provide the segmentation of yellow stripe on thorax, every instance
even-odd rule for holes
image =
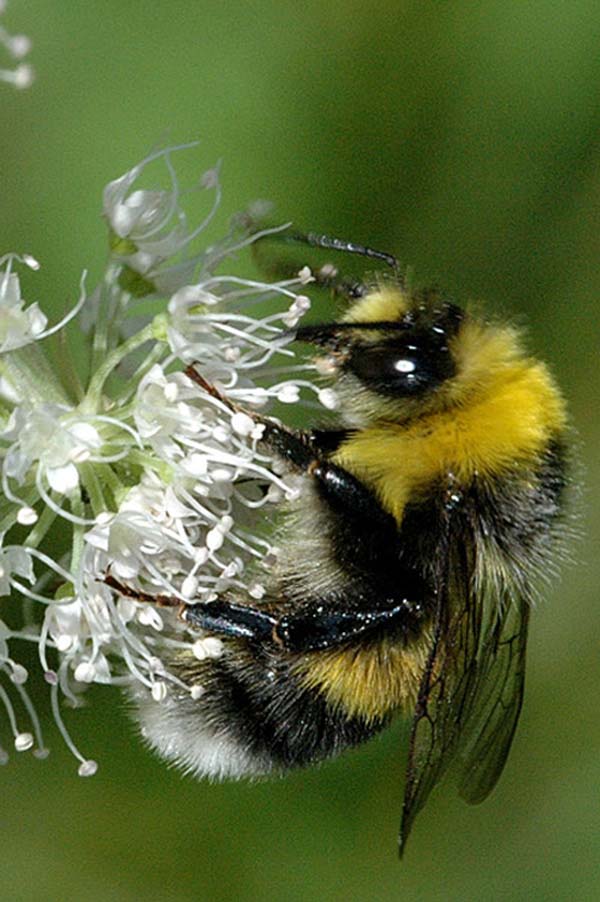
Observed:
[[[335,454],[335,461],[374,488],[385,508],[400,522],[408,499],[418,500],[419,494],[436,481],[452,475],[460,484],[468,484],[474,475],[493,476],[511,467],[529,464],[544,450],[550,439],[564,428],[565,420],[564,404],[545,366],[536,362],[519,360],[498,370],[477,400],[420,418],[407,424],[380,423],[351,435]]]

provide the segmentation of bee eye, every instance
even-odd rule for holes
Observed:
[[[382,394],[393,396],[411,396],[421,394],[436,387],[442,382],[454,374],[454,365],[447,347],[437,342],[426,341],[415,343],[404,342],[400,344],[396,342],[371,347],[359,346],[354,348],[345,364],[345,369],[350,371],[368,387]]]

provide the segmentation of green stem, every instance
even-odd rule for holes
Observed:
[[[139,466],[145,470],[151,470],[157,473],[165,484],[170,483],[172,476],[172,469],[170,465],[162,461],[158,460],[149,453],[133,447],[128,456],[128,462]]]
[[[79,465],[79,472],[82,483],[89,497],[89,502],[94,516],[95,516],[110,509],[110,505],[105,496],[100,478],[98,478],[97,467],[89,463],[84,463]],[[110,468],[107,464],[103,469],[109,470]]]
[[[94,475],[97,481],[106,503],[106,493],[109,492],[112,497],[112,503],[108,508],[105,503],[104,510],[112,510],[116,511],[122,497],[126,490],[126,486],[117,474],[111,465],[105,464],[93,463]]]
[[[111,304],[111,298],[105,298],[107,282],[107,273],[105,273],[102,283],[99,285],[97,290],[100,291],[100,298],[97,307],[97,313],[93,331],[92,348],[92,372],[95,372],[99,364],[100,360],[106,357],[108,342],[107,336],[108,332],[108,309]]]
[[[53,359],[60,383],[66,394],[79,401],[83,398],[84,394],[82,383],[74,363],[72,354],[70,353],[67,334],[64,330],[61,330],[56,337],[57,344],[54,349]]]
[[[17,396],[26,398],[30,403],[54,402],[60,404],[70,404],[69,400],[50,365],[47,358],[38,344],[30,344],[24,347],[3,354],[0,358],[0,372],[14,388]]]
[[[122,295],[121,290],[117,288],[117,279],[120,268],[110,262],[99,287],[100,297],[97,307],[97,314],[94,326],[92,346],[91,372],[95,372],[102,360],[106,358],[111,342],[111,332],[116,333],[114,326]],[[118,339],[118,335],[114,334],[113,338]]]
[[[32,547],[38,547],[57,517],[56,512],[49,507],[44,507],[43,512],[26,537],[23,544]]]
[[[146,342],[156,337],[153,323],[151,323],[108,354],[106,358],[92,376],[84,399],[80,405],[80,411],[85,414],[92,414],[97,412],[100,407],[103,386],[112,372],[126,356]]]
[[[87,527],[76,524],[73,525],[72,545],[70,567],[70,573],[77,574],[84,548],[84,537]],[[73,514],[82,518],[86,516],[85,506],[81,498],[79,488],[76,488],[69,496],[70,509]]]

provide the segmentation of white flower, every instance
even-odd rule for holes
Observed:
[[[175,431],[192,436],[198,433],[202,428],[202,413],[184,400],[186,388],[190,383],[182,373],[171,374],[167,377],[160,365],[155,364],[141,381],[138,387],[134,412],[135,423],[141,438],[150,444],[161,457],[168,459],[175,457],[182,457],[183,453],[172,437]]]
[[[41,404],[33,408],[17,407],[12,413],[7,426],[0,437],[10,444],[3,461],[3,476],[22,484],[31,468],[35,465],[36,473],[35,479],[38,486],[47,483],[50,488],[61,494],[67,494],[77,487],[79,480],[78,465],[88,460],[101,449],[102,441],[97,429],[90,423],[78,419],[74,411],[56,404]]]
[[[4,547],[0,548],[0,596],[5,596],[10,594],[12,589],[12,582],[15,576],[26,579],[32,586],[35,580],[31,558],[24,549],[16,546],[6,548]]]
[[[35,340],[43,334],[47,324],[47,319],[36,302],[25,309],[25,302],[22,297],[19,278],[17,274],[11,271],[12,265],[15,255],[6,255],[0,259],[0,266],[7,266],[0,274],[0,353],[21,347]],[[32,258],[25,258],[25,261],[31,261],[35,263]]]
[[[19,255],[12,253],[0,258],[0,282],[0,355],[9,351],[14,350],[45,338],[61,329],[78,314],[86,300],[84,288],[85,272],[82,276],[80,298],[72,309],[58,324],[46,329],[48,321],[36,302],[24,308],[25,301],[22,297],[19,276],[12,271],[15,261],[37,271],[40,267],[38,261],[30,255]],[[10,385],[1,393],[11,396],[11,389]],[[15,386],[12,386],[12,393],[15,394]]]
[[[31,51],[31,41],[27,36],[22,34],[12,35],[0,25],[0,42],[13,60],[21,60]],[[0,80],[7,82],[19,89],[28,88],[34,81],[34,71],[31,65],[25,62],[21,62],[13,69],[0,69]],[[6,5],[3,1],[0,5],[0,15],[4,12]]]
[[[197,146],[193,143],[159,150],[106,186],[103,195],[103,211],[113,233],[113,250],[127,266],[130,271],[139,275],[142,279],[130,279],[127,286],[137,294],[147,294],[156,291],[173,291],[185,281],[185,277],[193,275],[204,259],[205,254],[179,261],[177,265],[161,269],[163,263],[186,250],[212,219],[220,202],[221,192],[217,168],[204,173],[198,186],[215,194],[210,210],[202,222],[192,232],[188,229],[185,214],[180,205],[181,192],[171,158],[173,152]],[[165,162],[171,185],[169,190],[132,188],[147,167],[155,161]]]
[[[215,273],[216,265],[256,237],[240,230],[241,219],[222,240],[209,248],[189,250],[214,213],[214,204],[202,223],[189,229],[182,203],[169,149],[158,151],[105,188],[103,210],[109,224],[112,256],[100,285],[87,301],[82,282],[79,300],[65,319],[50,328],[37,305],[24,306],[12,256],[3,258],[0,276],[0,457],[0,527],[5,533],[0,555],[0,597],[10,594],[29,601],[19,628],[11,629],[0,623],[0,703],[6,713],[16,749],[45,751],[37,717],[24,685],[29,675],[14,657],[13,647],[21,641],[37,641],[42,674],[49,685],[53,718],[86,777],[95,772],[97,764],[80,753],[63,722],[60,700],[76,705],[90,683],[122,686],[140,682],[160,704],[175,687],[199,698],[203,687],[183,685],[163,664],[164,649],[187,646],[198,657],[217,657],[223,649],[220,640],[191,631],[177,614],[178,607],[231,591],[260,602],[266,592],[262,572],[274,558],[269,512],[283,499],[297,497],[297,483],[260,443],[266,426],[255,412],[276,401],[294,405],[309,395],[328,409],[336,404],[333,394],[310,381],[315,367],[296,358],[289,331],[310,308],[310,300],[302,293],[313,278],[307,269],[294,279],[272,284]],[[79,397],[71,398],[56,377],[40,342],[82,311],[90,337],[89,378]],[[138,182],[153,161],[167,166],[170,188],[141,187]],[[200,187],[219,197],[218,172],[212,169],[200,179]],[[63,551],[57,561],[49,553],[51,535],[61,535]],[[17,704],[25,709],[32,729],[23,729],[15,713]],[[133,305],[143,295],[147,316],[140,319]],[[112,589],[114,581],[126,588],[124,597]]]

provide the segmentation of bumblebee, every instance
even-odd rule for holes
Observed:
[[[364,254],[394,267],[393,277],[371,286],[351,285],[352,303],[339,321],[297,327],[294,338],[314,346],[341,402],[336,428],[296,431],[265,417],[264,446],[300,477],[301,491],[286,516],[276,543],[283,549],[261,602],[227,594],[212,602],[186,605],[183,614],[189,625],[221,636],[226,650],[220,658],[202,662],[179,650],[167,666],[187,684],[205,687],[199,700],[175,691],[159,705],[148,695],[138,694],[139,717],[146,740],[162,756],[200,777],[235,778],[281,772],[328,758],[377,734],[399,713],[412,717],[400,838],[402,852],[415,817],[451,764],[458,765],[460,794],[471,804],[483,801],[499,779],[513,739],[523,699],[528,622],[536,578],[549,572],[561,527],[567,466],[565,404],[546,366],[525,353],[517,330],[460,307],[437,291],[408,291],[392,256],[334,239],[307,235],[307,243]]]

